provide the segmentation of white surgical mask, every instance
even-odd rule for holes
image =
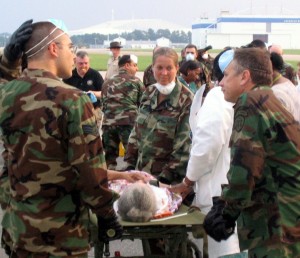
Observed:
[[[202,57],[204,59],[208,59],[208,54],[203,54]]]
[[[166,85],[162,85],[158,83],[156,83],[154,84],[159,92],[165,95],[169,95],[173,90],[176,84],[174,83],[176,82],[172,82]]]
[[[188,53],[185,58],[187,62],[188,61],[193,60],[191,61],[195,60],[195,58],[194,54],[190,53]]]

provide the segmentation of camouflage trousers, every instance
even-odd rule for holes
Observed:
[[[300,256],[300,243],[296,243],[294,244],[276,244],[269,246],[265,247],[259,247],[248,250],[248,257],[251,258],[299,258]]]
[[[103,125],[102,128],[103,134],[102,136],[103,144],[105,152],[105,157],[108,169],[114,169],[117,164],[116,158],[117,159],[119,155],[119,144],[121,141],[126,151],[127,144],[128,142],[129,136],[133,127],[134,126],[128,125],[119,125],[111,126]]]

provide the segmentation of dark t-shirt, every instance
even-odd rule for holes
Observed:
[[[93,91],[101,91],[103,82],[104,81],[100,73],[94,69],[90,68],[84,76],[83,78],[78,75],[76,68],[72,71],[72,77],[62,80],[66,83],[70,85],[74,86],[79,89],[86,92],[90,90]],[[94,105],[94,107],[99,107],[100,105],[100,101],[98,100]]]

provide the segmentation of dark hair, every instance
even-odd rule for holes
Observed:
[[[182,63],[180,67],[179,72],[185,75],[186,77],[188,74],[188,70],[195,70],[199,68],[200,68],[200,66],[199,62],[194,61],[192,60],[188,60],[190,61],[186,61]]]
[[[195,48],[196,50],[197,51],[198,51],[197,46],[193,44],[188,44],[187,46],[186,44],[185,50],[188,48]]]
[[[83,58],[89,55],[88,54],[86,51],[79,51],[76,53],[76,57]]]
[[[245,46],[242,47],[247,48],[259,48],[267,50],[265,49],[267,49],[266,45],[263,41],[259,39],[256,39],[254,40],[250,43]]]
[[[225,52],[231,49],[231,47],[228,47],[228,48],[219,53],[214,59],[213,64],[213,71],[214,75],[217,79],[219,82],[223,79],[224,75],[221,70],[219,66],[219,63],[218,62],[221,55]]]
[[[281,71],[283,69],[284,63],[282,56],[277,53],[273,52],[271,53],[270,54],[270,59],[272,63],[273,70]]]
[[[118,64],[118,66],[121,67],[125,65],[127,63],[131,63],[132,61],[130,57],[130,55],[124,55],[119,59]]]
[[[24,52],[26,53],[26,57],[29,58],[35,59],[36,58],[40,58],[43,52],[47,50],[47,46],[51,40],[52,40],[62,32],[60,29],[54,32],[52,31],[55,29],[55,25],[50,22],[38,22],[32,24],[32,34],[30,38],[26,43],[24,47]],[[52,34],[50,33],[53,32]]]
[[[270,55],[268,51],[260,48],[241,48],[235,50],[233,62],[234,66],[234,70],[239,74],[246,70],[250,71],[251,78],[253,83],[260,85],[271,85],[272,81],[272,64],[270,59]]]

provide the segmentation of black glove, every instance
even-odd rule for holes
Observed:
[[[183,202],[183,204],[189,207],[190,206],[191,206],[195,197],[195,193],[193,189],[192,188],[189,194],[188,192],[188,195],[184,198],[182,202]]]
[[[31,36],[32,34],[32,24],[33,20],[32,19],[23,23],[12,35],[9,42],[5,47],[4,51],[4,55],[9,62],[13,63],[19,60],[21,57],[24,50],[24,46],[25,44]]]
[[[106,242],[114,240],[119,239],[121,238],[123,233],[123,229],[118,220],[117,216],[114,214],[113,216],[108,218],[104,218],[99,216],[97,216],[98,222],[98,239],[103,242]]]
[[[135,167],[131,165],[127,166],[127,167],[125,171],[135,170]]]
[[[230,217],[223,214],[223,210],[225,206],[225,201],[222,200],[218,197],[213,197],[213,206],[212,208],[206,216],[204,220],[203,226],[207,234],[217,241],[220,242],[221,240],[225,240],[229,238],[234,232],[235,226],[235,221],[236,219]]]

